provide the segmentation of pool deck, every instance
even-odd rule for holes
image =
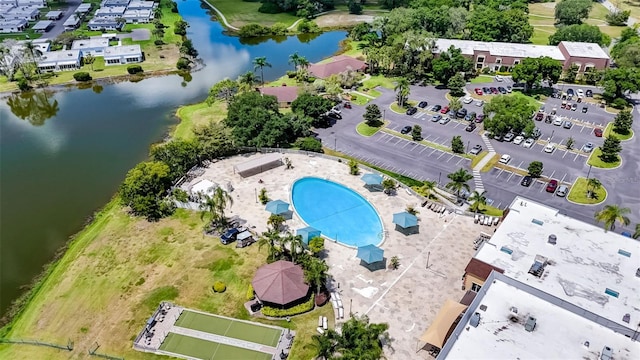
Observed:
[[[325,242],[327,262],[333,279],[332,286],[340,292],[345,312],[345,319],[338,322],[347,320],[350,312],[358,315],[367,314],[373,322],[388,322],[392,349],[388,348],[384,351],[389,359],[428,359],[432,358],[425,350],[418,351],[426,344],[419,342],[419,337],[429,326],[446,299],[459,301],[465,293],[461,288],[464,269],[474,252],[473,242],[481,232],[493,233],[493,228],[474,224],[472,218],[453,214],[440,215],[420,206],[420,200],[401,188],[393,197],[380,192],[368,192],[359,176],[350,176],[347,164],[319,157],[296,154],[282,154],[291,160],[294,168],[289,170],[282,166],[251,177],[244,178],[234,173],[233,166],[249,160],[251,156],[238,156],[211,164],[202,176],[192,182],[206,178],[226,188],[231,183],[234,203],[227,216],[237,216],[248,221],[247,225],[257,232],[266,231],[269,214],[257,200],[257,195],[264,186],[270,199],[279,199],[289,202],[291,186],[296,179],[307,176],[315,176],[335,181],[356,191],[371,203],[380,215],[386,236],[380,247],[384,249],[387,262],[395,255],[400,259],[400,266],[398,270],[383,269],[371,271],[361,265],[354,248],[331,242]],[[392,214],[403,211],[407,205],[413,205],[420,211],[418,215],[420,230],[418,234],[404,235],[396,230],[392,222]],[[305,226],[304,222],[294,214],[292,219],[285,222],[292,231]]]

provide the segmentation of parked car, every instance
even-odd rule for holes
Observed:
[[[567,88],[566,94],[569,96],[573,96],[575,93],[573,89],[569,88],[568,90]]]
[[[431,121],[433,122],[437,122],[441,120],[442,119],[442,115],[440,114],[436,114],[432,116]]]
[[[564,197],[567,195],[568,191],[569,190],[567,186],[563,185],[560,185],[556,191],[556,195],[560,197]]]
[[[511,142],[515,137],[516,135],[514,133],[510,132],[509,131],[506,135],[505,133],[503,140],[507,142]]]
[[[573,124],[572,122],[567,120],[568,121],[564,121],[563,126],[563,128],[567,129],[571,129],[571,128]]]
[[[603,135],[603,130],[599,128],[595,128],[597,129],[594,129],[594,135],[597,137],[602,137]]]
[[[594,147],[594,144],[590,142],[586,142],[588,143],[584,144],[581,150],[588,153],[592,151]]]
[[[469,104],[473,102],[473,98],[469,96],[466,97],[461,101],[465,104]]]
[[[485,94],[490,94],[491,92],[490,88],[488,87],[483,87],[482,90],[484,93]]]
[[[508,93],[511,93],[512,91],[512,87],[511,86],[507,86],[506,89]]]
[[[558,185],[558,181],[554,179],[550,180],[546,187],[546,191],[550,193],[554,193],[556,190]]]
[[[330,111],[336,114],[341,114],[341,108],[340,110],[339,106],[334,106]]]
[[[445,125],[445,124],[449,123],[451,119],[449,118],[451,117],[446,116],[442,118],[439,122],[439,124]]]
[[[408,126],[404,126],[401,130],[401,134],[407,134],[412,131],[412,127],[407,125]]]
[[[532,136],[535,139],[539,139],[541,137],[542,133],[540,129],[536,127],[533,131]]]
[[[229,228],[231,229],[227,229],[220,239],[221,239],[222,244],[226,245],[234,241],[235,241],[236,237],[240,231],[236,228]]]
[[[485,114],[478,114],[475,119],[475,122],[478,123],[484,122],[483,121],[485,116],[483,115]]]
[[[421,101],[418,105],[419,108],[424,108],[428,106],[428,103],[425,101]]]
[[[500,75],[496,75],[495,78],[496,81],[501,82],[505,79]]]
[[[524,140],[524,136],[520,135],[514,138],[513,142],[515,145],[520,145]]]
[[[533,180],[533,178],[532,177],[527,175],[528,176],[523,177],[523,178],[520,184],[523,186],[528,187],[530,186]]]
[[[479,107],[482,107],[484,104],[484,100],[479,100],[475,102],[475,105]]]
[[[442,107],[440,106],[442,105],[434,105],[431,109],[431,111],[436,112],[440,111]]]
[[[548,124],[551,124],[553,120],[554,116],[555,115],[547,115],[545,118],[544,122]]]
[[[572,104],[571,109],[571,111],[576,111],[577,109],[577,103],[573,103],[575,104]]]
[[[502,94],[506,94],[507,92],[505,88],[503,87],[498,87],[498,91]]]
[[[449,106],[447,106],[443,107],[440,111],[440,113],[445,114],[449,111]]]
[[[556,116],[553,121],[553,125],[557,126],[561,126],[563,124],[563,120],[562,117],[558,116]]]
[[[472,122],[470,123],[469,123],[465,129],[467,132],[471,132],[476,129],[476,124]]]
[[[459,110],[458,110],[456,114],[456,117],[459,118],[464,118],[467,114],[468,113],[467,109],[463,108]]]
[[[406,111],[406,115],[413,115],[419,110],[415,107],[409,107]]]
[[[523,146],[525,148],[531,148],[535,142],[535,140],[531,138],[528,138],[524,141]]]
[[[544,113],[542,112],[538,112],[535,117],[535,120],[538,121],[542,121],[544,117]]]
[[[504,140],[504,135],[502,134],[495,134],[493,137],[493,139],[501,142]]]
[[[505,164],[506,164],[510,161],[511,157],[511,156],[507,154],[503,154],[500,159],[499,162]]]
[[[582,111],[582,113],[586,113],[588,112],[588,108],[587,106],[583,106]]]
[[[586,97],[593,97],[593,93],[592,90],[588,89],[585,93]]]
[[[478,88],[475,88],[474,91],[476,94],[480,96],[484,94],[483,93],[482,89]]]
[[[548,153],[552,153],[555,149],[555,145],[552,143],[548,143],[544,148],[544,152]]]
[[[472,122],[474,121],[476,117],[476,113],[474,112],[472,112],[468,114],[464,117],[465,122],[466,121]]]
[[[584,91],[581,89],[577,89],[577,95],[580,96],[584,96]]]
[[[478,145],[474,145],[472,149],[470,150],[470,154],[473,155],[478,155],[482,150],[483,149],[481,145],[477,144]]]
[[[498,94],[499,92],[497,88],[495,87],[491,87],[490,89],[492,94]]]

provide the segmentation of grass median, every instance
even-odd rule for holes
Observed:
[[[614,132],[613,126],[613,122],[609,122],[604,131],[603,136],[605,138],[609,136],[609,135],[613,135],[622,141],[626,141],[630,139],[634,136],[634,134],[633,130],[630,130],[628,134],[622,134],[615,131]]]
[[[590,205],[597,204],[604,202],[607,196],[607,192],[606,187],[602,186],[594,191],[594,196],[590,197],[588,195],[588,183],[587,179],[583,177],[579,177],[574,183],[571,188],[567,196],[567,200],[580,204],[586,204]]]
[[[356,130],[360,135],[367,137],[369,137],[373,135],[382,129],[389,122],[382,123],[381,122],[379,126],[371,126],[367,124],[363,121],[357,125]]]
[[[596,147],[592,152],[588,160],[587,159],[587,164],[597,168],[610,169],[618,167],[621,163],[621,159],[618,154],[618,160],[615,162],[608,163],[601,160],[600,156],[602,153],[599,147]]]

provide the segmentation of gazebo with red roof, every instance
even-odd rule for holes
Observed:
[[[309,293],[309,285],[304,282],[304,274],[303,270],[300,266],[288,261],[280,260],[273,263],[262,266],[257,271],[252,281],[252,285],[257,297],[260,301],[276,305],[282,307],[287,307],[305,299]]]

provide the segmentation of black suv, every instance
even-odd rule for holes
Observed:
[[[467,109],[463,108],[459,110],[458,110],[456,114],[456,117],[459,118],[464,118],[467,114]]]
[[[473,122],[469,123],[468,126],[464,129],[468,132],[471,132],[475,130],[476,128],[476,124]]]
[[[526,176],[522,179],[521,184],[522,186],[529,187],[531,185],[532,181],[533,180],[531,176]]]
[[[406,110],[406,114],[409,115],[413,115],[417,112],[417,108],[415,107],[410,107]]]
[[[411,133],[412,127],[410,126],[406,126],[402,128],[401,131],[402,134],[408,134],[410,131]]]
[[[421,101],[418,105],[419,108],[424,108],[428,106],[428,103],[425,101]]]

